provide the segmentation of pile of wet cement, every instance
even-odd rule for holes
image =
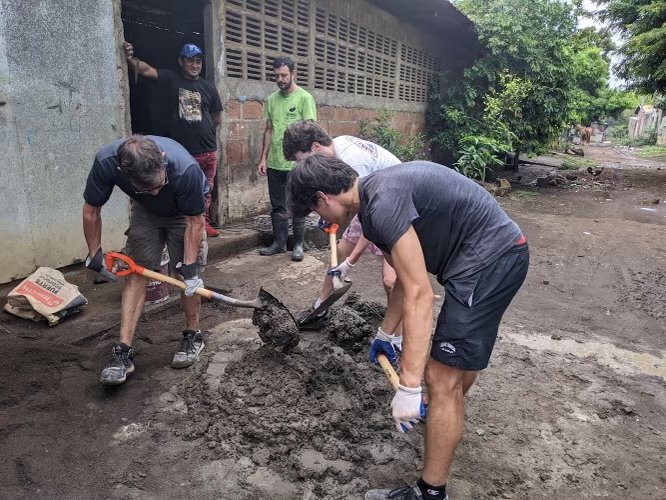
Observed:
[[[300,339],[299,330],[293,317],[288,309],[274,297],[261,288],[259,293],[259,297],[266,306],[262,309],[254,310],[252,321],[254,325],[258,327],[259,331],[259,336],[263,342],[275,348],[282,348],[283,352],[288,353],[292,351],[298,344]]]
[[[383,374],[367,361],[367,345],[383,312],[383,305],[361,302],[352,296],[345,305],[331,311],[331,320],[325,332],[304,334],[300,346],[287,356],[268,344],[249,351],[227,365],[222,385],[211,391],[200,378],[185,382],[182,393],[188,405],[188,420],[198,422],[190,438],[203,437],[208,443],[206,451],[212,459],[249,457],[257,467],[266,467],[300,488],[307,483],[318,498],[342,498],[359,486],[358,478],[368,478],[368,469],[396,459],[410,466],[419,455],[420,434],[414,433],[407,437],[395,433],[388,408],[393,393]]]

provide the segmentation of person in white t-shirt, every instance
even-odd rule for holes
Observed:
[[[402,163],[395,155],[377,144],[348,135],[339,136],[332,139],[314,120],[301,120],[290,125],[284,134],[283,146],[285,158],[295,161],[299,161],[314,153],[321,153],[341,160],[351,166],[362,178],[378,170]],[[349,226],[343,234],[337,248],[338,258],[342,262],[335,270],[340,272],[341,279],[345,277],[365,251],[383,257],[382,252],[365,238],[358,217],[354,217]],[[395,271],[384,258],[382,272],[382,282],[388,297],[396,278]],[[321,304],[332,292],[332,277],[327,275],[320,295],[312,308],[304,313],[303,318]],[[309,325],[300,323],[301,327],[317,328],[325,317],[325,311]],[[402,338],[398,335],[392,335],[381,332],[388,337]],[[397,347],[399,343],[396,339],[392,343]],[[392,362],[397,359],[397,353]]]

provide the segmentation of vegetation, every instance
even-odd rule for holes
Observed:
[[[455,168],[469,177],[484,179],[488,170],[503,165],[507,153],[540,154],[555,142],[567,124],[619,119],[624,110],[638,106],[638,96],[632,92],[610,89],[609,84],[609,54],[615,47],[609,31],[590,28],[577,30],[578,16],[582,14],[581,1],[543,0],[457,0],[455,5],[474,22],[483,50],[482,55],[461,75],[444,72],[433,82],[429,96],[427,114],[428,134],[441,150],[452,153]]]
[[[565,170],[577,170],[597,167],[601,164],[597,161],[589,159],[577,157],[571,157],[565,159],[560,169]]]
[[[373,142],[381,146],[389,151],[402,161],[405,162],[423,159],[428,159],[428,152],[429,148],[427,139],[424,135],[419,133],[406,136],[396,129],[393,125],[395,114],[388,110],[380,110],[372,122],[365,120],[360,120],[359,125],[359,134],[362,138]]]
[[[624,41],[618,50],[621,60],[615,69],[619,75],[629,81],[634,88],[646,94],[666,94],[666,0],[596,0],[597,4],[604,7],[599,17],[608,24],[613,31],[621,35]]]
[[[635,150],[637,155],[643,158],[656,159],[654,160],[666,161],[666,146],[659,146],[654,145],[648,146]]]

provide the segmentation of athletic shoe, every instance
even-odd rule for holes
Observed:
[[[299,315],[298,313],[297,324],[300,330],[320,330],[326,326],[329,320],[329,308],[317,315],[313,318],[306,322],[303,321],[312,313],[313,309],[312,307],[302,312]]]
[[[100,383],[107,385],[119,385],[125,382],[127,375],[133,373],[134,369],[133,359],[134,357],[134,350],[130,347],[121,343],[113,345],[111,359],[102,372],[100,378]]]
[[[220,234],[219,233],[216,229],[214,229],[208,221],[205,221],[205,228],[207,236],[208,237],[216,237]]]
[[[192,365],[199,359],[199,355],[204,347],[203,337],[201,331],[185,330],[181,339],[178,350],[174,356],[171,365],[174,368],[184,368]]]
[[[392,490],[386,489],[377,489],[366,492],[365,496],[365,500],[423,500],[423,496],[420,490],[415,483],[411,485],[406,485]],[[448,494],[444,499],[448,500]]]

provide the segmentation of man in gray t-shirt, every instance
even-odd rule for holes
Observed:
[[[313,120],[301,120],[290,125],[284,134],[283,147],[285,159],[299,161],[314,153],[319,153],[338,158],[354,169],[361,178],[379,170],[402,163],[397,157],[387,150],[376,144],[353,136],[345,135],[332,138]],[[343,280],[365,252],[383,257],[383,253],[363,236],[363,230],[358,217],[354,217],[343,234],[337,246],[337,255],[341,264],[334,269]],[[327,309],[307,323],[303,321],[329,297],[333,290],[332,275],[327,275],[318,298],[312,307],[298,316],[299,327],[303,329],[317,329],[323,326],[327,318]],[[376,335],[390,342],[396,347],[389,357],[395,363],[402,341],[400,330],[393,332],[384,332],[380,330]],[[395,272],[385,259],[383,259],[382,272],[382,283],[388,298],[396,277]]]
[[[418,161],[386,168],[361,179],[355,171],[339,159],[317,154],[304,159],[292,170],[289,182],[290,209],[298,216],[313,210],[330,223],[344,224],[358,213],[366,238],[380,248],[398,275],[380,329],[393,332],[401,320],[403,325],[403,346],[399,387],[391,403],[393,418],[399,431],[406,432],[425,416],[421,384],[427,367],[427,385],[429,397],[424,468],[421,478],[405,490],[372,490],[365,495],[368,500],[423,497],[444,499],[452,459],[463,429],[464,396],[473,383],[478,372],[487,366],[502,316],[527,274],[529,255],[526,241],[519,228],[506,214],[493,197],[473,181],[448,168],[430,162]],[[432,310],[434,295],[427,274],[434,274],[445,289],[445,298],[432,339]],[[390,352],[391,344],[384,346],[376,338],[372,348]]]

